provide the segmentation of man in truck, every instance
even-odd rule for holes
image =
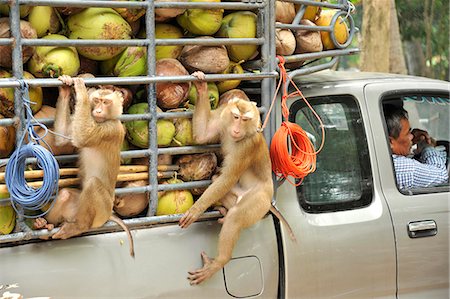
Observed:
[[[411,130],[407,111],[401,107],[397,107],[393,105],[385,105],[384,110],[385,116],[396,177],[398,187],[402,190],[416,188],[428,187],[446,183],[448,180],[448,172],[446,168],[446,150],[440,147],[435,147],[435,143],[426,131],[418,129]],[[416,159],[411,157],[412,153],[411,150],[413,144],[418,144],[414,154],[420,158]]]

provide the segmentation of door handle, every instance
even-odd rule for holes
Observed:
[[[408,222],[408,234],[410,238],[416,238],[433,236],[437,234],[437,225],[435,221],[433,220],[424,220],[420,221]]]

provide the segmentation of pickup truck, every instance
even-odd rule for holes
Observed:
[[[290,224],[297,239],[297,243],[291,241],[284,227],[270,214],[255,225],[243,231],[233,253],[232,260],[209,280],[197,286],[188,285],[187,272],[201,266],[200,251],[214,257],[220,227],[216,214],[210,212],[186,230],[178,227],[179,215],[149,217],[145,225],[130,219],[125,221],[132,229],[136,254],[134,259],[129,256],[125,233],[111,227],[67,240],[5,242],[0,245],[0,288],[15,287],[9,290],[28,297],[76,298],[357,298],[449,298],[449,183],[428,188],[403,190],[397,188],[382,107],[387,103],[402,105],[409,113],[411,126],[427,130],[433,138],[446,145],[448,154],[450,103],[448,82],[401,75],[355,72],[323,71],[295,79],[305,96],[323,121],[325,132],[325,145],[317,157],[317,170],[296,187],[288,182],[277,181],[275,200],[277,206]],[[300,125],[317,145],[321,142],[320,126],[302,98],[289,99],[290,120]],[[282,121],[280,105],[276,105],[273,117],[278,128]]]

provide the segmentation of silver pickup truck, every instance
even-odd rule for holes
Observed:
[[[449,206],[450,196],[448,183],[428,188],[401,190],[397,187],[383,113],[383,104],[390,103],[403,106],[409,113],[411,126],[424,129],[448,150],[450,105],[448,82],[399,75],[350,72],[323,71],[299,78],[298,85],[321,118],[325,128],[325,144],[317,159],[317,170],[311,174],[297,187],[287,182],[276,182],[276,205],[291,225],[297,238],[297,243],[291,242],[284,227],[271,214],[243,232],[233,252],[233,258],[224,269],[199,286],[189,286],[186,273],[201,266],[200,251],[214,257],[220,228],[216,214],[210,214],[187,229],[179,229],[177,217],[152,216],[144,224],[127,220],[134,238],[136,255],[134,259],[129,256],[125,233],[110,227],[67,240],[5,242],[0,245],[0,288],[14,287],[10,291],[23,294],[25,298],[47,296],[53,298],[341,298],[449,298]],[[317,145],[321,141],[320,126],[302,98],[289,100],[290,120],[299,124]],[[282,122],[281,113],[277,106],[275,113],[276,127]]]

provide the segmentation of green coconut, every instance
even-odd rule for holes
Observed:
[[[91,7],[73,15],[69,16],[67,23],[70,39],[131,39],[132,29],[130,25],[126,22],[118,12],[111,8],[99,8]],[[93,60],[99,60],[97,61],[107,60],[117,55],[125,49],[125,47],[96,47],[77,47],[79,54]]]
[[[219,93],[217,85],[213,82],[209,82],[207,83],[208,91],[208,96],[210,101],[211,109],[216,109],[218,105],[219,99]],[[194,84],[192,84],[189,90],[188,96],[189,104],[194,105],[196,104],[197,98],[198,96],[197,89]]]
[[[146,47],[127,47],[123,52],[116,56],[108,60],[100,62],[100,69],[103,75],[108,75],[121,77],[138,76],[145,75],[147,71]]]
[[[145,120],[137,120],[135,121],[126,122],[125,126],[128,132],[127,137],[128,141],[134,145],[141,148],[148,148],[148,122]],[[157,140],[158,146],[166,146],[170,145],[175,134],[175,126],[171,120],[162,119],[157,121]],[[149,109],[147,103],[139,103],[131,106],[128,110],[128,114],[141,114],[148,113]]]
[[[198,35],[212,35],[216,33],[220,28],[224,10],[222,9],[201,9],[195,8],[193,9],[188,9],[182,14],[177,16],[177,20],[178,24],[186,30],[193,34]],[[191,0],[188,2],[220,2],[220,0]]]
[[[155,26],[155,37],[158,39],[173,39],[182,38],[183,34],[182,30],[177,26],[169,24],[157,23]],[[156,60],[167,58],[173,58],[177,59],[179,56],[183,48],[183,45],[174,45],[172,46],[156,46],[155,50],[155,54]]]
[[[223,18],[221,26],[218,32],[217,31],[217,36],[221,37],[232,38],[255,38],[257,31],[257,16],[253,12],[247,11],[237,11],[229,14]],[[228,52],[230,59],[236,62],[240,62],[242,60],[247,60],[253,57],[257,53],[258,45],[227,45]]]
[[[36,31],[38,37],[42,37],[48,34],[54,34],[59,32],[60,26],[60,22],[55,10],[53,7],[45,6],[36,6],[32,7],[28,16],[28,20]]]
[[[6,235],[12,232],[15,226],[16,213],[11,205],[6,205],[4,206],[0,205],[0,234]],[[9,193],[7,192],[0,192],[0,199],[9,198]]]
[[[0,114],[6,117],[14,117],[15,113],[14,112],[14,88],[0,88]],[[29,98],[31,102],[31,108],[33,113],[37,113],[41,109],[43,100],[43,92],[41,87],[38,86],[34,87],[29,87]],[[8,72],[0,69],[0,78],[10,78],[13,76]],[[23,78],[28,79],[32,79],[35,77],[28,72],[24,71]]]
[[[49,77],[56,78],[62,75],[74,76],[77,75],[80,67],[80,62],[77,51],[74,47],[45,46],[36,47],[36,50],[28,64],[28,68],[30,72],[37,77]],[[49,34],[41,39],[62,40],[67,40],[67,37],[57,34]]]
[[[158,196],[158,202],[156,214],[158,216],[164,215],[179,214],[186,212],[194,203],[192,193],[188,190],[175,190],[173,191],[162,192],[162,194]],[[183,181],[175,178],[167,181],[168,184],[174,184],[183,183]]]

